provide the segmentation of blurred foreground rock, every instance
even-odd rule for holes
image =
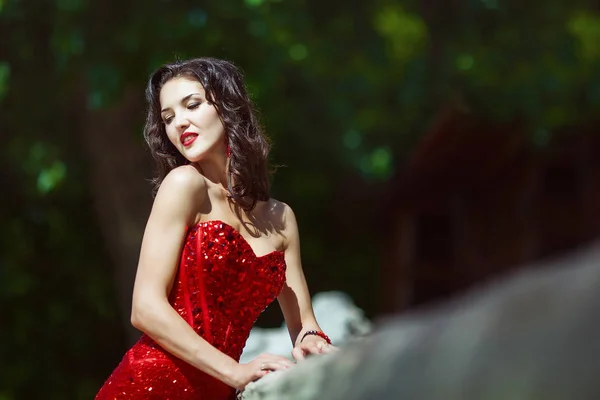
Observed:
[[[240,397],[245,400],[290,399],[364,400],[372,399],[483,400],[561,400],[600,399],[600,243],[566,257],[546,263],[475,291],[447,305],[419,314],[392,319],[379,325],[373,336],[348,344],[337,354],[309,360],[286,372],[271,374],[256,383],[250,384]]]

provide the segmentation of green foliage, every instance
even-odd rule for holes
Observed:
[[[595,62],[600,59],[600,50],[597,45],[600,38],[600,15],[580,10],[580,11],[574,14],[568,21],[568,31],[577,41],[577,46],[576,50],[580,58],[586,63]]]
[[[5,96],[8,89],[8,83],[10,75],[10,66],[8,63],[4,62],[0,62],[0,101]]]
[[[389,59],[402,64],[415,57],[415,54],[423,52],[425,48],[427,36],[427,28],[423,20],[417,14],[405,12],[400,4],[391,4],[384,7],[376,13],[374,25],[376,30],[389,42]]]
[[[101,110],[115,104],[125,88],[134,87],[142,96],[147,75],[160,64],[180,58],[208,55],[234,60],[245,71],[248,85],[274,143],[274,163],[286,165],[277,173],[273,194],[295,207],[300,224],[305,268],[312,291],[339,289],[349,292],[360,305],[374,314],[378,236],[366,233],[378,231],[380,190],[429,126],[436,110],[458,97],[469,109],[494,121],[519,118],[525,123],[533,146],[550,146],[554,132],[592,118],[600,102],[600,16],[588,2],[483,0],[443,2],[427,7],[412,1],[343,2],[262,0],[198,2],[133,0],[128,2],[66,0],[32,2],[0,0],[1,45],[8,53],[0,62],[0,94],[2,135],[3,188],[11,188],[0,200],[1,297],[3,340],[0,350],[0,398],[90,398],[121,354],[124,340],[117,316],[112,278],[106,271],[109,264],[91,206],[88,165],[80,149],[78,121],[84,109]]]

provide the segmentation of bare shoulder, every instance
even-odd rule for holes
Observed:
[[[187,193],[193,196],[206,191],[206,183],[205,179],[197,169],[190,165],[186,165],[175,168],[169,172],[163,181],[158,191],[176,191],[178,194]]]
[[[204,178],[197,169],[192,166],[187,165],[178,167],[169,172],[163,181],[157,193],[153,207],[153,211],[171,218],[183,219],[187,223],[193,223],[199,206],[207,195],[207,185]]]
[[[291,207],[287,204],[281,201],[271,198],[268,203],[268,206],[270,217],[272,220],[277,222],[285,236],[297,234],[297,224],[295,215]]]

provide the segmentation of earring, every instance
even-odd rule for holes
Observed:
[[[229,158],[230,158],[231,154],[231,149],[229,144],[229,140],[227,136],[225,139],[226,149],[226,157]]]

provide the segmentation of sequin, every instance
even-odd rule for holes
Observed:
[[[258,257],[243,236],[231,226],[221,221],[209,221],[198,224],[190,229],[187,234],[176,279],[169,297],[172,306],[196,332],[212,345],[235,360],[239,360],[251,328],[260,314],[278,295],[284,284],[286,267],[283,252],[277,251]],[[235,390],[168,353],[145,334],[127,353],[96,396],[96,400],[131,399],[223,400],[235,398]]]

